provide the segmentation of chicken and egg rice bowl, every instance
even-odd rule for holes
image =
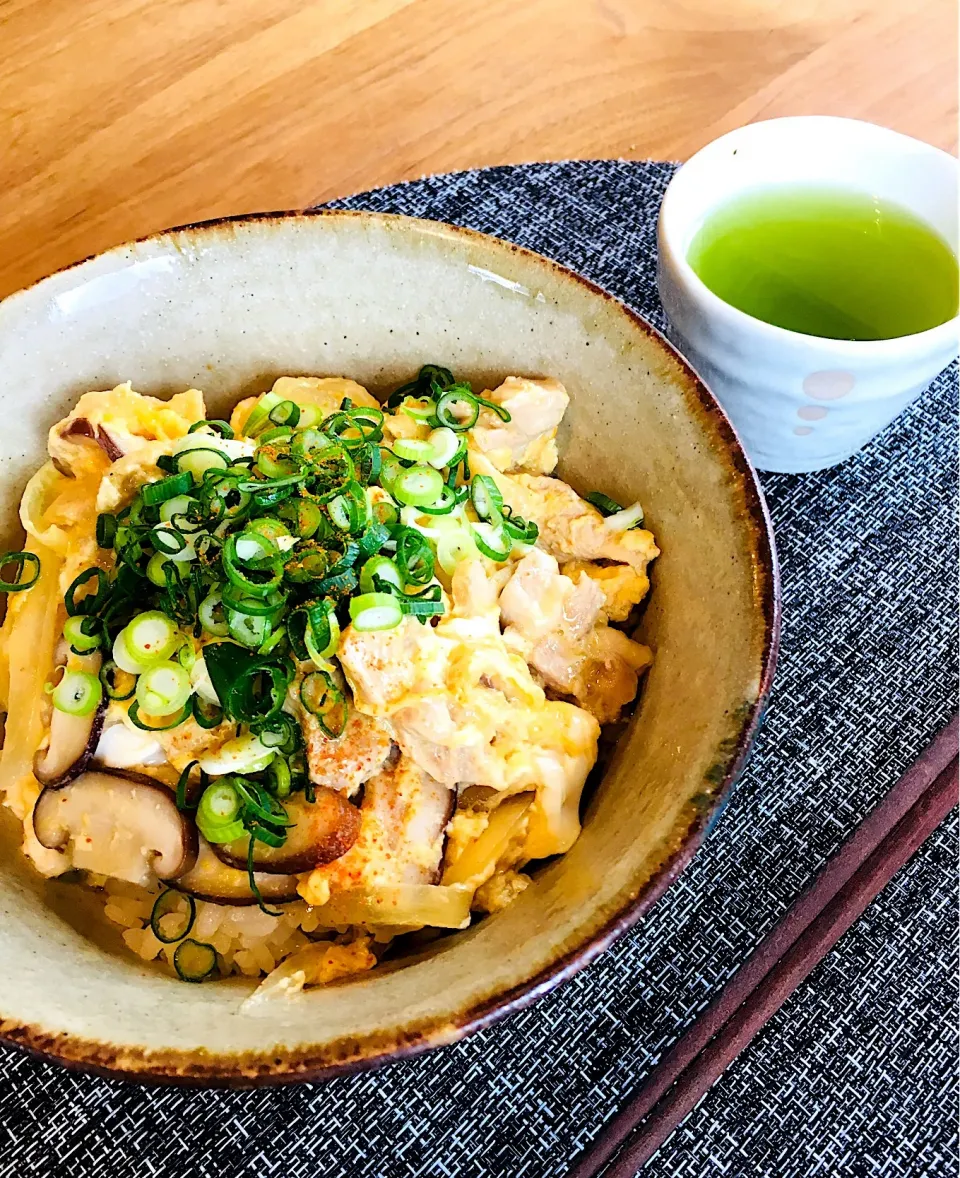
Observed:
[[[345,378],[282,377],[268,393],[238,402],[228,422],[207,419],[202,394],[193,388],[164,402],[122,386],[88,394],[48,434],[49,461],[30,480],[20,505],[27,546],[6,556],[8,609],[0,635],[0,682],[7,719],[0,774],[4,802],[23,822],[23,849],[38,871],[97,888],[128,949],[192,982],[238,973],[263,980],[257,998],[334,980],[375,967],[398,935],[420,929],[461,929],[477,914],[499,911],[527,886],[526,864],[567,851],[579,834],[580,791],[597,758],[599,734],[630,706],[652,654],[624,632],[648,590],[647,565],[659,552],[637,505],[622,507],[598,493],[584,498],[556,477],[556,432],[569,400],[560,381],[511,377],[482,395],[441,367],[429,365],[381,406],[363,387]]]

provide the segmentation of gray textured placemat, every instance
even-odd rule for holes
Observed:
[[[956,699],[955,536],[956,371],[948,373],[863,453],[825,474],[763,477],[779,540],[784,592],[784,643],[770,716],[753,761],[708,843],[646,921],[571,983],[510,1020],[461,1044],[381,1071],[314,1086],[246,1093],[150,1091],[65,1072],[10,1050],[0,1053],[0,1177],[5,1178],[348,1178],[543,1178],[558,1175],[723,983],[831,853],[948,719]],[[643,1172],[660,1178],[954,1175],[955,1165],[955,825],[954,821],[930,840],[667,1142]],[[672,166],[652,163],[582,162],[500,168],[425,179],[339,201],[339,207],[372,208],[454,221],[528,245],[583,272],[662,326],[654,281],[654,217]]]

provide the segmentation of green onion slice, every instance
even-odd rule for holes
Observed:
[[[200,983],[207,979],[216,969],[217,959],[216,952],[212,945],[188,938],[181,941],[174,953],[173,963],[178,976],[185,982]]]
[[[425,439],[399,438],[394,441],[392,448],[394,453],[398,458],[416,462],[428,462],[434,452],[434,448],[431,442]]]
[[[80,614],[95,614],[105,605],[109,594],[109,585],[106,573],[98,567],[90,567],[79,574],[66,591],[64,600],[68,615],[73,616]],[[37,576],[39,575],[39,560],[33,553],[17,553],[8,555],[6,562],[20,557],[29,558],[36,562]],[[0,582],[0,586],[9,592],[30,587],[22,583],[18,583],[14,590],[4,582]],[[78,600],[77,595],[80,590],[85,589],[92,579],[97,583],[95,589],[86,591]],[[5,561],[0,558],[0,569]],[[36,575],[30,583],[35,583]]]
[[[234,431],[227,421],[220,419],[206,419],[194,423],[189,427],[188,434],[200,432],[216,434],[226,439],[233,439],[235,435]]]
[[[202,600],[198,608],[198,618],[204,630],[215,637],[226,637],[229,632],[229,626],[224,613],[222,595],[218,590],[213,590]]]
[[[115,642],[114,658],[122,669],[137,673],[152,664],[169,658],[181,643],[182,636],[176,624],[163,612],[154,610],[137,614],[118,637],[117,643],[122,642],[122,652],[128,655],[132,665],[125,666],[118,656]]]
[[[10,593],[24,591],[32,587],[39,578],[41,566],[39,558],[36,554],[26,551],[0,553],[0,592]],[[5,579],[2,572],[8,565],[13,567],[13,580]],[[24,575],[25,569],[29,564],[31,572]]]
[[[399,590],[403,589],[403,578],[395,561],[385,555],[376,555],[366,561],[361,570],[360,575],[359,586],[362,593],[367,593],[379,590],[386,586],[392,586]]]
[[[96,619],[86,615],[77,615],[67,618],[63,630],[64,637],[74,652],[78,654],[85,654],[97,649],[100,645],[103,633],[102,624]]]
[[[458,386],[444,393],[437,402],[436,418],[440,426],[462,433],[476,425],[479,416],[480,400],[464,387]]]
[[[475,475],[472,480],[470,488],[471,501],[477,514],[481,520],[488,520],[496,522],[501,518],[503,506],[503,497],[496,483],[492,477],[487,475]]]
[[[151,911],[150,924],[154,936],[163,943],[170,944],[182,940],[190,931],[195,921],[196,907],[194,899],[191,895],[166,888],[157,898]]]
[[[154,483],[148,483],[141,488],[141,494],[143,502],[146,506],[157,506],[177,497],[185,495],[193,487],[193,476],[189,471],[185,470],[180,473],[169,476]]]
[[[112,700],[123,701],[130,699],[135,695],[136,683],[132,676],[128,689],[121,688],[116,679],[117,672],[123,675],[130,675],[130,673],[123,671],[113,659],[104,662],[99,673],[99,679],[108,698]]]
[[[621,506],[614,500],[608,496],[598,491],[586,493],[583,497],[586,501],[590,503],[600,511],[602,515],[607,516],[612,515],[622,510]]]
[[[349,606],[351,619],[356,630],[362,632],[385,630],[395,628],[403,618],[402,608],[396,597],[392,594],[375,592],[360,595],[352,599]]]
[[[137,679],[136,696],[139,708],[149,716],[158,717],[165,717],[182,710],[192,694],[192,687],[189,674],[179,663],[164,661],[145,670]]]
[[[435,468],[423,465],[417,465],[401,472],[393,484],[393,495],[400,503],[410,506],[421,506],[434,503],[444,492],[443,478]]]
[[[473,538],[478,548],[483,555],[497,562],[507,561],[513,546],[512,542],[501,522],[498,526],[487,523],[480,523],[472,526]]]
[[[103,694],[102,684],[96,675],[79,671],[67,671],[52,693],[52,703],[58,710],[68,714],[80,717],[88,715],[99,705]]]
[[[396,537],[396,562],[405,583],[416,585],[426,585],[434,576],[434,554],[426,538],[414,528],[403,528]]]
[[[96,538],[98,547],[105,549],[113,548],[117,530],[117,521],[114,515],[107,513],[100,513],[97,518],[96,527]]]
[[[165,731],[175,728],[189,718],[192,713],[192,708],[189,701],[179,713],[171,718],[167,716],[157,717],[165,722],[156,724],[148,722],[141,718],[139,701],[135,700],[130,704],[128,715],[132,723],[141,730],[149,732]]]

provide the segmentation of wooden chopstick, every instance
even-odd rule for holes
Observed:
[[[713,1001],[662,1059],[636,1094],[602,1130],[569,1171],[570,1178],[632,1178],[728,1066],[933,831],[957,802],[958,721],[954,718],[827,863],[809,889],[800,896]]]

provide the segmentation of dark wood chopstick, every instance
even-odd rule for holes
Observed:
[[[801,895],[714,1000],[656,1066],[644,1084],[574,1163],[568,1178],[626,1178],[637,1172],[726,1068],[946,816],[957,800],[958,723],[955,717],[828,862],[809,889]]]

